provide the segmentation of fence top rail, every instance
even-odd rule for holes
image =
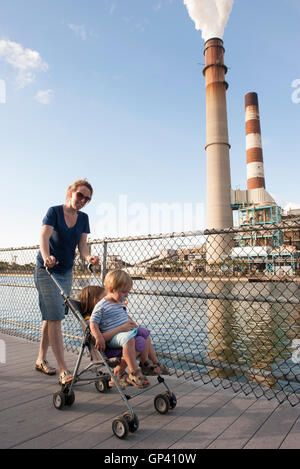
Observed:
[[[193,237],[206,236],[218,234],[233,234],[243,232],[251,232],[268,231],[284,229],[293,230],[300,230],[300,221],[296,220],[284,220],[286,221],[276,224],[277,223],[269,224],[263,224],[259,226],[255,225],[240,226],[221,229],[201,230],[182,232],[163,233],[123,237],[116,237],[112,238],[108,237],[101,239],[88,240],[88,244],[112,243],[147,240],[156,240],[170,238]],[[0,248],[0,252],[39,249],[39,245],[33,245],[35,246],[12,247]]]

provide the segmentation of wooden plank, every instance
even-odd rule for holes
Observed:
[[[120,440],[112,435],[111,425],[114,417],[123,413],[127,409],[120,395],[115,389],[104,395],[97,392],[92,384],[87,386],[74,388],[76,399],[72,407],[59,411],[52,406],[52,394],[59,389],[57,382],[57,376],[49,377],[35,371],[34,366],[39,344],[16,337],[8,336],[0,333],[0,339],[5,340],[7,355],[7,364],[0,364],[0,448],[84,448],[121,449],[150,448],[154,449],[205,448],[300,448],[300,406],[292,408],[288,403],[280,404],[275,400],[268,401],[264,398],[247,397],[211,384],[204,385],[201,381],[195,382],[174,376],[165,378],[178,399],[178,406],[163,416],[154,411],[153,401],[155,395],[166,390],[162,385],[153,387],[129,401],[140,421],[140,429],[125,440]],[[71,370],[74,365],[77,357],[70,352],[66,352],[66,360]],[[51,351],[48,357],[52,365],[56,363]],[[89,363],[88,359],[84,358],[83,364]],[[151,377],[152,384],[157,380]]]
[[[227,448],[234,449],[240,449],[244,447],[250,439],[257,431],[267,419],[270,415],[279,405],[277,401],[268,401],[263,398],[257,400],[253,400],[253,404],[232,423],[228,428],[224,430],[222,434],[215,439],[212,443],[208,445],[208,448],[221,449]]]
[[[300,414],[300,409],[293,408],[288,404],[279,405],[269,417],[250,439],[244,447],[246,449],[266,449],[279,448],[283,442],[284,438],[290,431]]]
[[[288,433],[285,437],[281,445],[280,444],[280,449],[300,449],[300,418],[299,415],[296,421]]]

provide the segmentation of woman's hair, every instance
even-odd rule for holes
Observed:
[[[99,298],[105,294],[105,290],[103,287],[97,286],[87,286],[80,291],[78,295],[78,298],[81,304],[81,312],[83,317],[85,317],[90,316],[92,312],[95,305],[95,300]]]
[[[105,287],[107,291],[111,291],[120,289],[124,288],[125,289],[131,289],[133,284],[131,277],[125,272],[121,270],[119,270],[109,271],[105,278],[104,283]]]
[[[71,192],[75,192],[80,186],[85,186],[91,193],[91,197],[93,194],[93,189],[91,185],[87,180],[88,179],[79,179],[75,181],[67,188],[66,197],[67,201],[68,200]]]

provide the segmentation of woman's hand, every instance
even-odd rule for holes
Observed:
[[[51,255],[52,256],[47,256],[44,260],[44,267],[52,268],[53,267],[57,264],[58,264],[58,262],[55,257]]]
[[[99,264],[99,257],[97,256],[93,256],[89,255],[86,257],[86,261],[90,264],[92,265]]]

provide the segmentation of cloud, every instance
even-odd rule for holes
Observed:
[[[39,90],[35,97],[36,101],[37,101],[41,104],[42,104],[46,105],[51,103],[53,101],[54,95],[54,91],[50,89],[46,90]]]
[[[289,211],[290,210],[298,209],[299,211],[300,207],[300,203],[288,202],[283,208],[285,212]]]
[[[82,25],[68,24],[68,27],[74,32],[76,36],[80,37],[82,40],[86,40],[87,36],[87,32],[84,26]]]
[[[16,80],[19,88],[23,88],[35,81],[37,72],[46,72],[49,67],[47,63],[43,61],[40,55],[37,51],[25,48],[20,44],[9,40],[2,40],[0,42],[0,59],[11,65],[18,73]]]

